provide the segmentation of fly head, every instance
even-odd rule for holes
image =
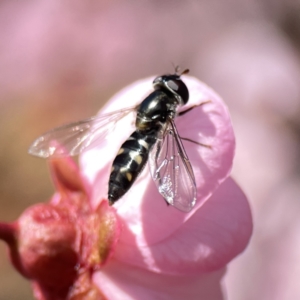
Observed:
[[[180,75],[174,74],[170,74],[172,75],[166,74],[168,75],[164,75],[156,77],[153,82],[154,89],[163,89],[168,91],[172,93],[175,97],[180,105],[183,105],[187,103],[189,98],[189,92],[187,87],[183,81],[181,80]]]

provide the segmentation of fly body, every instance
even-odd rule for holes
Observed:
[[[126,108],[115,112],[62,126],[48,132],[37,139],[30,147],[29,153],[45,158],[54,156],[69,155],[75,155],[95,146],[97,141],[109,133],[112,127],[122,118],[132,111],[136,111],[135,130],[121,146],[112,164],[111,172],[108,181],[108,200],[111,205],[119,199],[129,190],[149,160],[152,177],[157,186],[159,192],[168,203],[183,211],[187,212],[192,209],[196,201],[196,185],[192,167],[187,156],[174,122],[177,113],[178,107],[187,104],[189,97],[188,88],[182,80],[181,75],[188,72],[188,69],[178,75],[177,68],[175,74],[168,74],[156,77],[153,82],[153,91],[137,106],[133,108]]]
[[[112,170],[110,175],[109,184],[108,199],[111,205],[124,195],[130,188],[139,174],[143,169],[148,160],[149,153],[157,140],[166,128],[166,124],[175,117],[178,105],[186,103],[188,99],[188,89],[181,79],[179,75],[165,75],[157,77],[153,82],[154,90],[148,97],[147,96],[137,108],[136,124],[136,130],[121,147],[112,165]]]

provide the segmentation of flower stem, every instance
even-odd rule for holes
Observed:
[[[16,240],[16,235],[15,237],[16,231],[16,227],[15,223],[8,223],[0,222],[0,239],[6,242],[10,246],[14,244]]]

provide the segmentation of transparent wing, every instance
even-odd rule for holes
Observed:
[[[196,185],[193,170],[175,126],[173,120],[170,120],[169,124],[162,138],[159,138],[150,154],[150,167],[152,175],[160,193],[168,203],[180,210],[188,213],[194,206],[196,202]]]
[[[29,154],[44,158],[52,157],[56,157],[68,155],[74,156],[86,150],[94,147],[99,139],[103,139],[108,133],[112,131],[119,120],[131,112],[135,111],[135,107],[131,107],[103,115],[83,120],[52,129],[41,136],[34,141],[28,150]]]

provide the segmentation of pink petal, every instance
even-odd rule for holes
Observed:
[[[60,194],[60,198],[67,198],[71,193],[75,193],[81,194],[83,198],[89,197],[89,186],[85,183],[84,179],[81,175],[78,167],[74,161],[68,156],[60,158],[51,158],[49,161],[49,165],[52,179],[55,186],[56,191]],[[56,197],[54,197],[52,202],[55,202]]]
[[[163,241],[156,243],[149,242],[147,246],[137,246],[129,243],[123,238],[116,249],[114,258],[125,263],[148,269],[155,272],[170,274],[195,274],[215,270],[223,267],[246,247],[252,232],[252,221],[249,206],[246,198],[243,192],[231,178],[228,178],[216,191],[209,200],[199,209],[177,230],[168,236]],[[152,231],[157,230],[156,226],[152,226],[149,224],[143,224],[141,229],[145,239],[149,236],[153,235]],[[164,230],[165,225],[161,222],[161,230]]]
[[[108,299],[134,300],[138,299],[149,300],[157,299],[162,300],[180,300],[185,299],[194,300],[198,299],[213,300],[220,300],[224,299],[222,293],[220,281],[224,273],[224,269],[216,272],[212,272],[207,274],[194,276],[176,276],[157,274],[133,267],[126,266],[117,262],[112,262],[104,267],[101,271],[94,274],[94,282],[100,289]]]
[[[158,242],[166,238],[182,225],[211,195],[220,183],[224,181],[230,172],[234,153],[235,141],[229,114],[223,101],[212,90],[195,78],[187,76],[182,76],[190,91],[190,99],[184,110],[192,106],[207,102],[206,104],[197,107],[190,112],[176,119],[177,127],[180,135],[211,146],[211,149],[203,147],[184,141],[185,148],[190,159],[195,173],[198,191],[198,201],[194,210],[187,215],[166,204],[153,182],[147,166],[129,192],[114,205],[118,214],[124,221],[125,226],[122,235],[122,240],[132,245],[142,246]],[[82,169],[94,188],[93,200],[94,204],[102,198],[107,198],[107,184],[112,162],[122,142],[127,139],[133,130],[132,120],[129,116],[118,122],[115,130],[109,135],[107,140],[99,142],[99,146],[81,156]],[[107,106],[101,113],[113,111],[126,107],[130,107],[139,103],[152,89],[152,77],[135,83],[127,87],[110,100]],[[152,228],[146,235],[144,228]]]
[[[70,220],[76,220],[76,229],[80,232],[81,248],[81,259],[86,266],[104,265],[111,256],[116,246],[120,232],[120,223],[114,208],[109,206],[108,202],[102,201],[93,212],[90,208],[89,197],[90,189],[82,177],[78,168],[74,161],[69,157],[62,157],[60,158],[51,158],[49,161],[50,170],[57,192],[51,200],[51,204],[55,207],[63,209],[66,211]]]

